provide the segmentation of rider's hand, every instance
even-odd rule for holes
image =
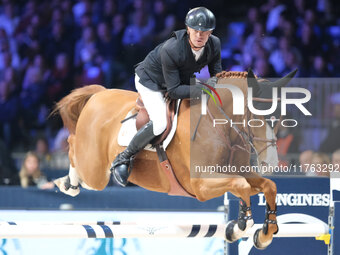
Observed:
[[[215,88],[215,87],[217,83],[218,78],[216,76],[212,76],[214,77],[209,78],[206,83],[207,84],[214,88]]]

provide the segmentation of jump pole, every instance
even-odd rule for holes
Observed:
[[[183,225],[167,224],[159,224],[147,225],[143,224],[127,225],[36,225],[25,224],[21,225],[0,225],[0,239],[17,238],[205,238],[225,238],[225,234],[226,224],[187,224]],[[328,234],[329,230],[327,225],[317,223],[313,224],[279,224],[279,233],[273,237],[316,237]],[[257,229],[262,227],[262,224],[256,224],[250,229],[249,229],[244,237],[251,237]]]

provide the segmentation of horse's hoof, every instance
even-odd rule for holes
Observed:
[[[64,184],[67,184],[69,182],[68,178],[69,178],[68,176],[64,176],[64,177],[59,178],[55,180],[54,181],[55,184],[59,189],[62,192],[73,197],[77,196],[80,192],[80,188],[78,187],[77,189],[67,188],[67,185]]]
[[[254,234],[253,238],[253,242],[255,247],[256,248],[260,250],[264,250],[265,249],[271,244],[272,240],[270,240],[266,242],[261,244],[259,241],[259,236],[261,229],[257,229]]]
[[[232,243],[238,239],[233,238],[234,230],[234,226],[237,225],[237,221],[233,220],[227,223],[227,225],[225,233],[226,241],[230,243]]]

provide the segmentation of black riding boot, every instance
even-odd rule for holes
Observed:
[[[127,181],[131,171],[131,167],[129,167],[133,160],[135,155],[147,145],[155,136],[153,132],[153,125],[152,121],[150,121],[142,127],[136,134],[131,141],[127,148],[116,157],[111,166],[111,170],[116,180],[120,185],[125,187],[127,185],[128,181]]]

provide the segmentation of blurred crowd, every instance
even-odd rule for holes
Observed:
[[[245,70],[251,66],[260,77],[279,77],[296,68],[299,68],[298,77],[340,77],[340,62],[339,58],[340,52],[340,22],[338,14],[336,12],[337,4],[327,0],[310,1],[300,0],[289,1],[269,0],[262,4],[248,8],[246,21],[236,22],[230,27],[229,36],[227,43],[225,62],[227,69],[236,70]]]
[[[36,151],[33,155],[38,156],[41,168],[47,167],[67,169],[67,140],[68,134],[57,116],[49,116],[54,104],[73,89],[90,84],[101,84],[108,88],[134,89],[133,78],[134,65],[141,61],[153,47],[168,38],[172,31],[184,28],[184,16],[190,8],[202,5],[207,7],[215,13],[217,20],[217,27],[214,33],[222,40],[222,64],[224,70],[245,71],[251,66],[257,75],[264,77],[280,77],[298,66],[300,77],[340,77],[340,19],[336,9],[340,7],[336,0],[296,0],[226,1],[218,0],[214,1],[146,0],[27,0],[2,0],[0,9],[0,161],[16,152]],[[32,180],[21,181],[22,186],[34,183],[35,176]],[[15,162],[13,168],[20,166],[22,162]],[[20,172],[20,178],[26,174]]]

